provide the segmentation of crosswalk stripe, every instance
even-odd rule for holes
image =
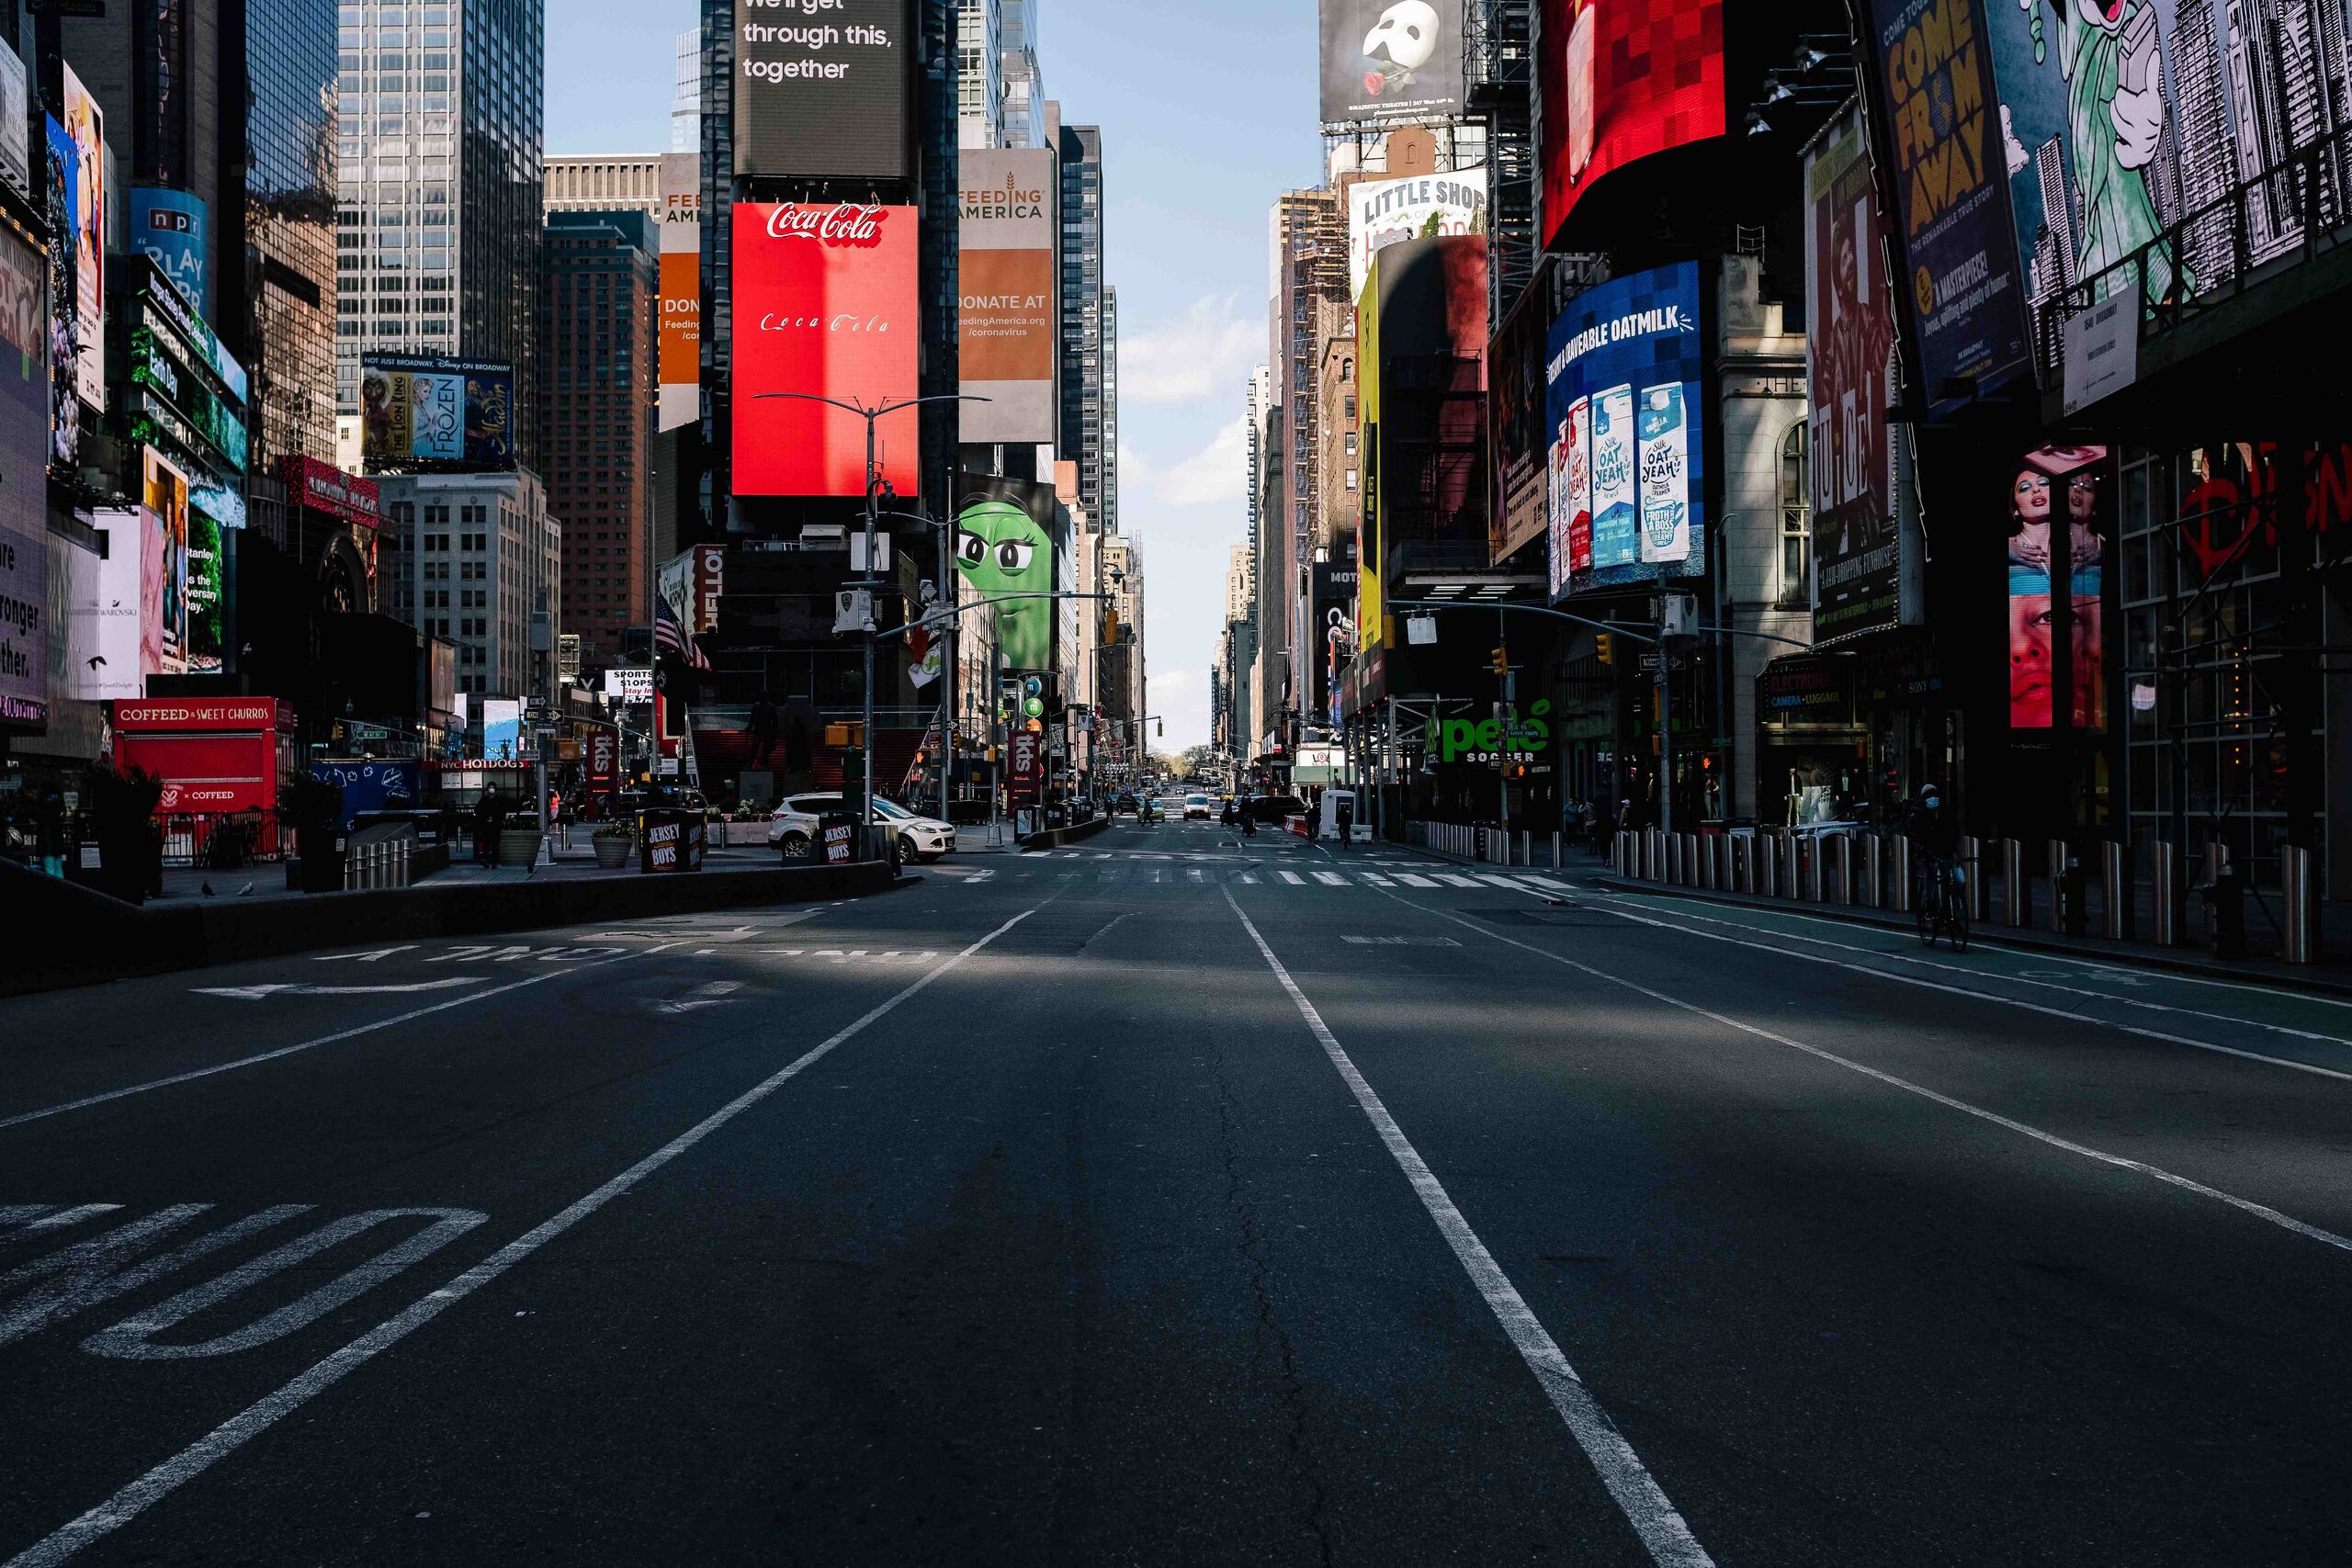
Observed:
[[[1255,875],[1245,872],[1239,875],[1239,881],[1245,885],[1256,885],[1259,880]]]
[[[1388,878],[1378,874],[1366,872],[1360,874],[1367,884],[1382,887],[1386,887],[1392,885]]]
[[[1475,888],[1480,886],[1476,881],[1469,877],[1449,873],[1438,873],[1440,882],[1455,886]]]
[[[1569,885],[1546,877],[1535,875],[1528,875],[1522,879],[1531,885],[1554,891],[1566,892],[1573,890]]]
[[[1477,881],[1516,891],[1524,890],[1517,880],[1497,874],[1477,874]]]
[[[1287,870],[1278,869],[1276,874],[1282,878],[1285,883],[1295,886],[1304,886],[1304,879],[1294,873]]]
[[[1327,885],[1345,886],[1350,885],[1346,877],[1336,873],[1317,870],[1312,874],[1317,880]]]
[[[1428,877],[1408,873],[1398,873],[1398,879],[1408,886],[1419,888],[1435,888],[1440,885]]]
[[[1205,882],[1205,876],[1204,871],[1196,866],[1190,869],[1188,873],[1189,878],[1195,882]]]

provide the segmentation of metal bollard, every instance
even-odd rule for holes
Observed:
[[[1872,832],[1866,836],[1864,862],[1866,902],[1868,908],[1877,909],[1884,907],[1883,892],[1884,840],[1881,834]]]
[[[1852,902],[1852,859],[1849,837],[1840,834],[1830,844],[1832,864],[1829,869],[1834,878],[1832,888],[1834,901],[1842,906],[1850,906]]]
[[[2101,845],[2104,913],[2104,934],[2110,940],[2124,941],[2132,939],[2136,912],[2128,845],[2109,840]]]
[[[2049,915],[2050,931],[2063,933],[2065,926],[2065,897],[2068,883],[2067,874],[2069,867],[2068,847],[2063,840],[2049,840],[2045,846],[2045,860],[2052,890],[2052,899]]]
[[[1912,863],[1912,848],[1908,837],[1895,836],[1893,840],[1894,849],[1891,884],[1887,891],[1891,894],[1890,906],[1895,912],[1906,914],[1913,912],[1914,869]]]
[[[1555,870],[1563,869],[1563,835],[1557,829],[1552,833],[1552,865]]]
[[[1998,840],[2004,878],[2004,923],[2013,929],[2020,929],[2029,923],[2030,906],[2026,888],[2024,849],[2021,840],[2006,839]]]
[[[1985,864],[1983,840],[1972,836],[1962,836],[1958,840],[1959,863],[1963,874],[1964,896],[1972,922],[1982,923],[1989,919],[1989,873]]]
[[[1802,847],[1799,836],[1792,831],[1783,833],[1781,848],[1783,866],[1781,881],[1782,896],[1792,900],[1800,899],[1803,896],[1802,868]]]
[[[2159,946],[2177,946],[2182,939],[2176,903],[2180,870],[2177,847],[2162,840],[2153,842],[2152,886],[2154,919],[2154,939]]]
[[[1682,847],[1680,835],[1668,834],[1665,836],[1665,881],[1669,885],[1679,885],[1682,881]]]
[[[2282,894],[2285,908],[2281,953],[2286,963],[2309,965],[2317,959],[2318,901],[2312,874],[2312,852],[2305,847],[2289,845],[2281,848]]]

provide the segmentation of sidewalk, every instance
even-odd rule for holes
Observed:
[[[167,866],[162,874],[163,892],[144,907],[161,908],[237,900],[252,903],[332,896],[305,894],[288,887],[286,865],[281,863],[267,863],[230,870]],[[442,872],[415,880],[411,887],[491,886],[559,882],[567,884],[632,878],[643,874],[636,857],[609,872],[599,865],[583,832],[570,850],[560,844],[550,846],[551,863],[537,867],[511,866],[489,867],[469,861],[458,861]],[[781,864],[777,851],[762,846],[710,847],[704,868],[710,871],[763,870]]]

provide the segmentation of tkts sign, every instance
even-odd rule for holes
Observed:
[[[869,407],[912,399],[918,390],[920,337],[916,209],[852,204],[738,203],[733,208],[733,491],[740,495],[862,497],[866,485],[867,422],[847,410],[808,400],[819,398]],[[915,411],[908,408],[878,421],[875,431],[876,477],[910,499],[918,493],[919,434]]]

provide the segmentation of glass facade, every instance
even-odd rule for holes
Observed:
[[[343,284],[336,367],[336,405],[345,415],[359,412],[359,359],[366,351],[461,355],[513,363],[517,408],[537,405],[537,324],[543,200],[544,0],[346,0],[339,6],[338,268]],[[537,468],[537,432],[526,423],[516,433],[523,465]]]
[[[1115,506],[1104,503],[1104,243],[1102,142],[1098,126],[1065,126],[1060,130],[1062,401],[1059,457],[1078,463],[1080,502],[1091,518],[1106,530],[1114,525]]]
[[[338,293],[335,212],[338,6],[334,0],[246,0],[244,52],[248,101],[244,251],[258,260],[259,276],[245,277],[242,296],[250,302],[251,472],[272,472],[282,457],[298,454],[331,463],[334,457],[334,398]]]

